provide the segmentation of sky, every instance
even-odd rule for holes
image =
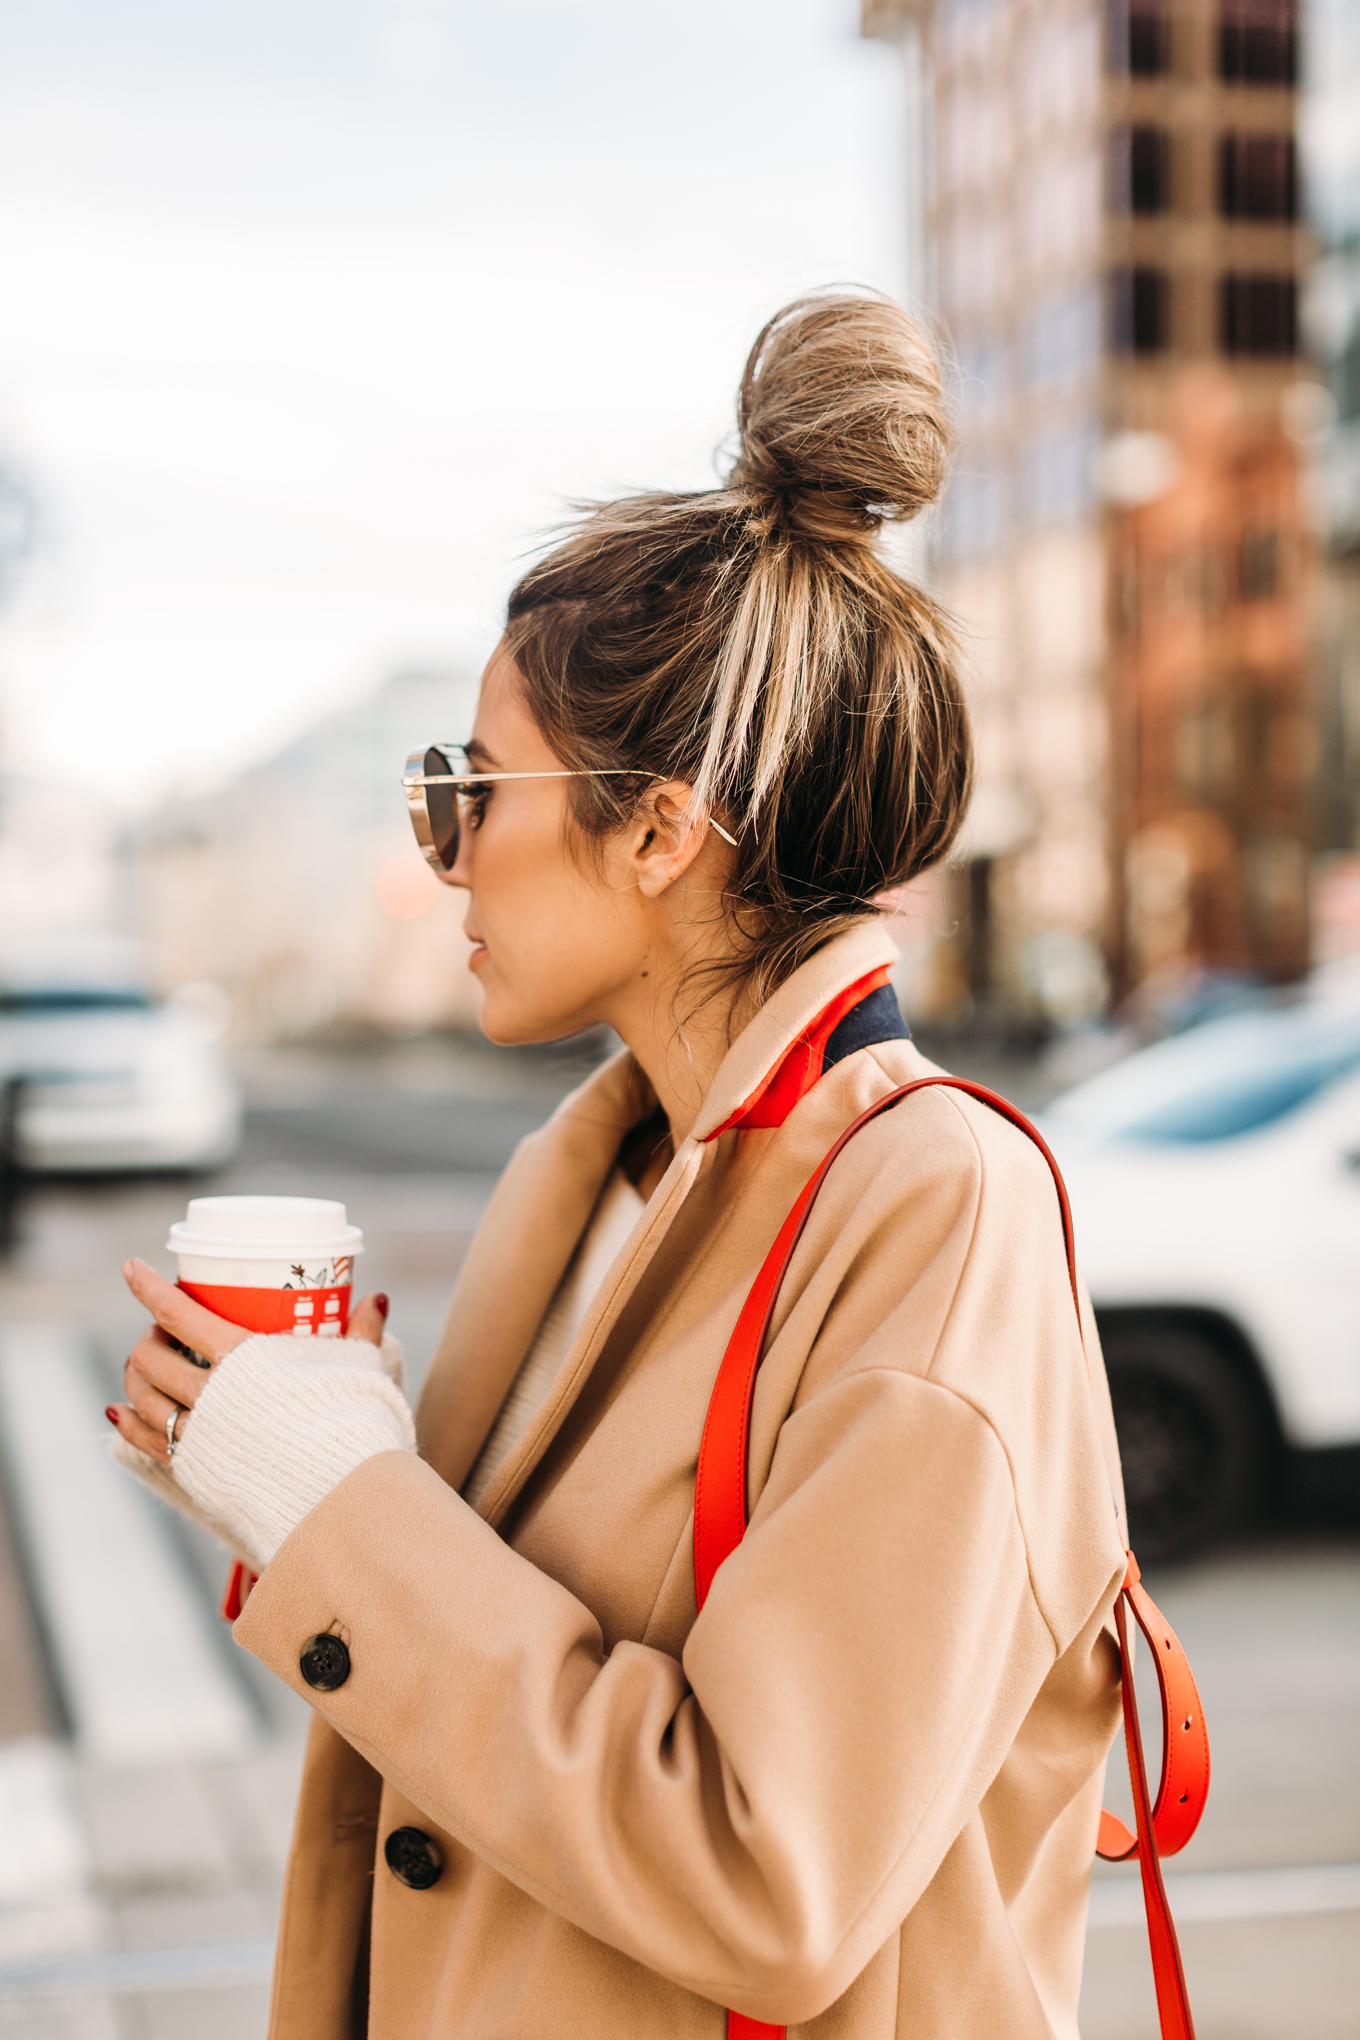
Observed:
[[[218,782],[404,665],[484,660],[516,571],[570,501],[636,487],[708,485],[745,353],[762,319],[797,291],[838,280],[904,289],[904,90],[896,51],[861,39],[853,0],[47,0],[0,0],[0,461],[38,502],[36,547],[0,613],[0,748],[11,767],[75,775],[129,809]]]

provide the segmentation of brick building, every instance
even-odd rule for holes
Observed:
[[[1311,570],[1297,447],[1315,391],[1299,358],[1299,278],[1309,255],[1296,160],[1298,30],[1289,0],[1110,0],[865,0],[865,32],[901,39],[922,85],[916,120],[927,139],[916,201],[927,258],[916,288],[938,314],[956,359],[960,447],[936,547],[939,582],[971,633],[980,775],[966,868],[953,901],[974,998],[1073,1018],[1147,976],[1193,964],[1286,977],[1306,964],[1313,780],[1318,764],[1306,628]]]

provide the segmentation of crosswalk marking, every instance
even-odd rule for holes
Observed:
[[[64,1900],[85,1888],[88,1875],[88,1849],[84,1833],[71,1802],[69,1787],[70,1754],[50,1738],[33,1736],[0,1747],[0,1906],[30,1908]]]
[[[190,1989],[218,1989],[266,1984],[271,1976],[274,1948],[272,1940],[259,1940],[116,1950],[0,1966],[0,2000],[95,1995],[149,1994]]]
[[[241,1755],[255,1740],[256,1714],[210,1626],[214,1619],[172,1547],[155,1503],[112,1461],[105,1442],[100,1387],[89,1352],[77,1334],[43,1324],[8,1328],[0,1336],[0,1405],[12,1498],[80,1755],[116,1765]]]

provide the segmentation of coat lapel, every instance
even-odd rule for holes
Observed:
[[[541,1131],[521,1144],[503,1176],[472,1243],[420,1404],[418,1430],[422,1454],[451,1487],[464,1483],[534,1338],[612,1168],[624,1135],[656,1107],[651,1088],[626,1051],[602,1067],[560,1106]],[[837,993],[869,971],[897,960],[897,951],[878,922],[867,922],[828,943],[784,984],[741,1032],[721,1064],[695,1123],[600,1288],[542,1406],[482,1497],[480,1512],[493,1526],[502,1520],[564,1421],[625,1305],[713,1153],[717,1135]]]
[[[655,1099],[626,1051],[612,1058],[563,1101],[543,1128],[520,1144],[501,1178],[474,1237],[454,1291],[445,1325],[420,1398],[417,1426],[420,1453],[451,1487],[461,1487],[476,1459],[576,1247],[628,1130],[654,1108]]]
[[[576,1337],[544,1401],[521,1440],[498,1469],[482,1501],[481,1512],[493,1526],[502,1520],[573,1405],[622,1309],[676,1217],[706,1159],[705,1149],[691,1137],[682,1145],[593,1300]]]

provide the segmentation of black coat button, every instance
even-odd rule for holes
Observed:
[[[350,1675],[351,1661],[348,1649],[342,1639],[329,1633],[312,1636],[304,1648],[299,1661],[300,1674],[309,1686],[321,1692],[333,1692],[344,1684]]]
[[[440,1879],[443,1868],[442,1852],[432,1838],[417,1828],[408,1826],[394,1830],[388,1835],[384,1847],[385,1860],[392,1873],[401,1883],[414,1890],[427,1890]]]

